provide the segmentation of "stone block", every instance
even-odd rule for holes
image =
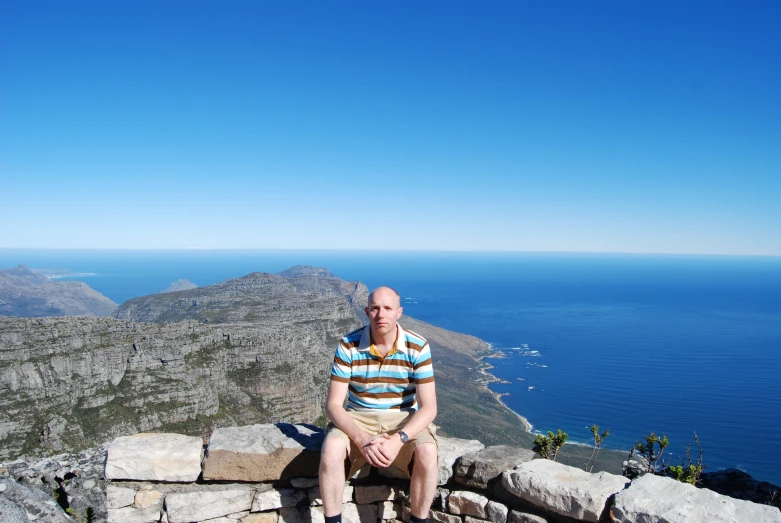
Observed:
[[[220,428],[215,430],[211,436],[206,459],[204,465],[203,479],[256,482],[286,480],[295,477],[316,477],[318,473],[321,444],[324,436],[323,430],[312,426],[281,423],[273,424]]]
[[[629,482],[627,478],[603,472],[591,474],[582,470],[545,459],[537,459],[520,465],[517,469],[504,472],[502,476],[502,486],[512,494],[546,511],[578,520],[595,522],[599,520],[610,497],[624,489]]]
[[[315,477],[313,478],[309,478],[295,477],[290,479],[290,483],[292,487],[297,488],[303,488],[308,489],[319,485],[319,478]]]
[[[173,482],[191,482],[197,480],[201,472],[202,450],[202,438],[175,434],[141,433],[136,435],[116,438],[108,447],[105,468],[105,479],[112,480],[162,481]]]
[[[130,488],[116,486],[109,484],[106,488],[106,504],[107,508],[112,509],[120,508],[132,505],[134,503],[136,492],[134,489]]]
[[[249,515],[249,510],[240,512],[216,518],[201,521],[200,523],[240,523],[245,516]]]
[[[464,523],[489,523],[488,520],[476,518],[471,516],[465,516],[464,521]]]
[[[485,508],[489,500],[485,496],[469,491],[452,491],[448,498],[448,504],[450,513],[457,515],[467,515],[483,519],[487,516]]]
[[[536,515],[513,510],[509,513],[508,518],[508,523],[548,523],[546,519],[540,516]]]
[[[358,505],[351,503],[347,503],[343,505],[342,518],[342,523],[371,523],[379,521],[379,508],[377,504],[370,504]]]
[[[704,522],[717,521],[725,523],[781,523],[781,512],[775,507],[732,498],[668,478],[647,474],[632,481],[630,486],[616,495],[610,514],[616,523],[626,523],[638,521],[659,521]]]
[[[438,485],[445,485],[453,475],[454,471],[454,467],[459,458],[467,454],[476,452],[485,448],[484,444],[476,440],[471,440],[456,438],[438,437],[439,448],[438,449]]]
[[[270,512],[260,513],[252,513],[248,515],[243,517],[240,521],[242,523],[278,523],[279,515],[275,510]]]
[[[393,487],[386,485],[369,485],[365,486],[355,486],[355,504],[364,504],[385,501],[392,501],[396,499],[396,491]]]
[[[462,519],[458,516],[449,514],[445,512],[437,511],[430,511],[429,518],[432,521],[439,523],[462,523]]]
[[[307,493],[303,490],[282,488],[284,489],[273,489],[263,492],[256,493],[252,502],[251,512],[261,512],[278,509],[282,507],[290,507],[296,505],[307,497]]]
[[[502,445],[488,447],[478,451],[465,454],[456,462],[454,472],[454,479],[458,483],[477,488],[484,489],[489,488],[489,483],[498,482],[502,473],[534,458],[535,454],[532,450]]]
[[[322,506],[322,499],[321,499],[319,486],[309,489],[308,493],[311,505],[318,506]],[[342,498],[343,503],[353,502],[354,487],[350,485],[345,485]]]
[[[156,490],[141,490],[135,493],[133,507],[144,509],[153,506],[161,506],[163,499],[163,493]]]
[[[170,523],[186,523],[216,518],[243,511],[250,511],[253,492],[249,487],[234,485],[224,487],[206,490],[199,490],[188,492],[179,492],[169,493],[165,499],[165,503]]]
[[[314,506],[312,507],[284,507],[279,510],[279,523],[324,523],[325,521],[322,507]]]
[[[378,504],[379,514],[379,520],[388,520],[393,519],[400,520],[402,517],[402,507],[400,503],[395,503],[391,501],[385,501],[382,503]]]
[[[160,507],[149,507],[141,509],[132,506],[113,509],[107,509],[107,523],[155,523],[159,522],[161,518],[162,503]]]
[[[507,523],[508,511],[508,507],[500,503],[493,501],[489,501],[486,507],[487,519],[494,523]]]

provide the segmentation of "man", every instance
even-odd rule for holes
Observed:
[[[388,287],[380,287],[371,292],[365,311],[371,323],[341,338],[336,350],[325,411],[331,422],[322,450],[319,475],[321,494],[326,523],[341,523],[342,499],[345,481],[345,458],[350,460],[350,475],[366,464],[383,468],[393,465],[407,474],[412,462],[410,487],[411,503],[411,523],[425,523],[436,491],[438,477],[437,446],[432,423],[437,413],[435,386],[429,346],[425,339],[412,332],[404,330],[396,321],[402,316],[399,293]]]

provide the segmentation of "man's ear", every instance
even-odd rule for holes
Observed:
[[[399,307],[398,312],[397,319],[401,317],[403,312],[403,307]]]
[[[369,307],[367,306],[368,307],[364,307],[364,312],[368,319],[369,317]]]

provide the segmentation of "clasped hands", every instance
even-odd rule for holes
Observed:
[[[403,445],[399,435],[383,433],[373,437],[367,434],[363,434],[356,443],[361,452],[369,463],[373,466],[385,468],[391,465],[397,456]]]

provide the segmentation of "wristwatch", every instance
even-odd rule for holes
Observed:
[[[398,433],[401,439],[402,443],[407,443],[409,439],[409,436],[403,431],[398,431]]]

